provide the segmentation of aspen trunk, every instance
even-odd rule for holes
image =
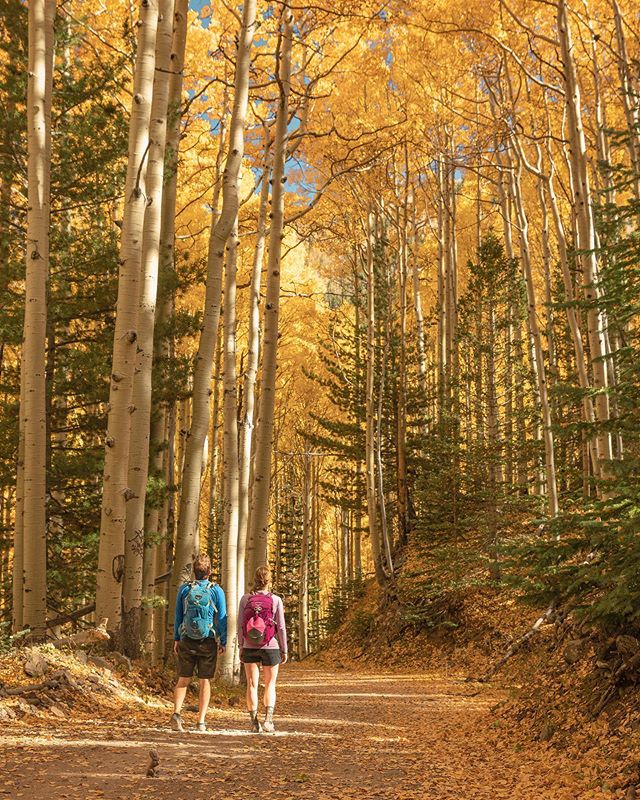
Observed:
[[[149,462],[152,394],[152,374],[162,215],[162,202],[169,93],[169,73],[171,64],[174,0],[159,0],[159,22],[156,41],[156,62],[145,182],[146,206],[142,246],[141,269],[142,288],[138,316],[138,362],[133,384],[133,406],[136,412],[132,417],[128,474],[128,486],[133,494],[126,508],[125,545],[125,567],[123,588],[124,644],[126,653],[134,658],[138,654],[140,637],[140,620],[143,586],[143,567],[145,547],[145,509]],[[147,558],[149,569],[153,560]]]
[[[382,564],[382,555],[380,535],[378,525],[378,507],[376,487],[376,455],[375,398],[375,271],[374,263],[375,223],[372,212],[368,216],[366,273],[367,289],[367,350],[366,373],[366,462],[365,467],[367,491],[367,513],[372,555],[377,583],[382,586],[385,580]]]
[[[175,599],[182,583],[190,580],[192,560],[199,549],[199,514],[201,482],[207,433],[198,425],[197,433],[200,443],[197,447],[190,441],[195,429],[190,418],[182,427],[180,440],[183,445],[178,461],[178,471],[182,479],[178,523],[176,534],[170,596],[170,609],[174,607]],[[214,252],[214,237],[218,222],[218,205],[220,190],[220,166],[223,159],[226,130],[224,110],[220,127],[220,140],[216,163],[216,179],[212,201],[212,215],[209,240],[207,278],[205,297],[205,323],[202,329],[193,386],[199,386],[198,397],[199,414],[205,411],[205,399],[200,389],[207,366],[206,359],[209,353],[208,344],[202,340],[208,330],[214,338],[212,354],[219,349],[218,330],[222,296],[222,265],[218,264]],[[207,388],[206,409],[208,415],[210,388]],[[210,387],[211,375],[208,379]]]
[[[98,619],[108,618],[109,631],[115,633],[115,641],[119,642],[125,536],[126,504],[131,495],[127,482],[134,373],[137,359],[138,319],[142,235],[146,202],[142,182],[147,153],[155,66],[155,50],[159,8],[154,0],[141,0],[138,24],[138,43],[134,74],[134,90],[129,132],[129,154],[126,177],[119,265],[118,290],[107,425],[96,595],[96,615]]]
[[[210,447],[211,453],[209,471],[209,498],[207,536],[207,549],[211,557],[215,572],[215,565],[221,561],[221,549],[219,541],[220,531],[218,524],[218,470],[220,449],[219,444],[220,412],[220,394],[219,387],[221,375],[221,343],[219,338],[215,361],[213,388],[213,404],[210,437]]]
[[[426,406],[428,396],[427,377],[427,368],[425,327],[420,288],[420,278],[417,251],[418,240],[416,218],[416,206],[414,201],[413,208],[411,246],[410,251],[411,257],[413,301],[416,324],[418,363],[418,376],[421,392]],[[426,423],[423,432],[427,432]]]
[[[239,663],[237,649],[236,618],[239,600],[238,569],[239,476],[237,407],[236,352],[236,284],[238,249],[237,218],[229,237],[224,292],[223,346],[224,372],[223,430],[224,444],[223,465],[225,478],[224,483],[225,524],[223,546],[222,581],[226,596],[228,632],[227,646],[219,661],[219,677],[225,684],[236,684],[239,674]]]
[[[28,56],[29,64],[27,110],[28,150],[27,158],[28,198],[26,250],[25,311],[22,351],[20,424],[23,452],[21,529],[18,523],[17,532],[22,534],[22,571],[17,577],[23,581],[22,624],[41,636],[45,630],[47,609],[46,474],[46,371],[47,287],[49,268],[51,117],[54,47],[54,23],[56,8],[55,0],[33,0],[28,7]]]
[[[185,54],[187,34],[188,0],[175,0],[174,19],[165,154],[165,182],[162,197],[162,214],[160,244],[160,290],[162,299],[159,304],[156,328],[165,330],[174,312],[173,276],[175,269],[175,228],[179,155],[179,146],[181,134],[181,112]],[[175,493],[174,489],[175,477],[174,473],[175,425],[176,408],[174,403],[170,408],[161,408],[160,413],[168,417],[166,426],[167,438],[165,445],[169,454],[167,469],[169,493],[166,505],[166,531],[171,540],[166,543],[164,561],[172,568],[173,548]],[[166,360],[172,359],[174,344],[165,334],[156,338],[156,356]],[[172,593],[173,583],[163,583],[167,601],[166,612],[162,612],[168,627],[172,627],[176,596]],[[173,633],[170,628],[166,637],[156,637],[156,649],[161,638],[172,639]]]
[[[581,105],[581,97],[573,54],[573,45],[567,12],[566,0],[558,0],[557,27],[563,65],[563,73],[568,124],[569,152],[571,167],[571,184],[576,218],[578,257],[582,270],[584,299],[589,306],[587,313],[587,323],[593,385],[596,392],[595,403],[596,416],[600,427],[596,436],[598,455],[602,469],[612,458],[611,434],[602,428],[608,423],[610,417],[609,408],[608,383],[603,313],[599,305],[598,269],[594,218]]]
[[[398,209],[397,221],[398,239],[398,267],[400,315],[398,380],[397,387],[396,430],[397,472],[398,514],[399,537],[401,544],[406,543],[409,530],[408,510],[409,506],[406,447],[406,389],[407,385],[406,370],[407,289],[407,268],[408,248],[407,237],[408,215],[408,159],[405,160],[405,187],[402,212]]]
[[[384,556],[383,568],[387,574],[393,574],[393,564],[391,542],[391,535],[389,530],[386,507],[386,500],[383,469],[382,444],[383,406],[384,400],[388,357],[391,338],[388,310],[385,315],[385,328],[384,335],[385,345],[380,360],[380,377],[378,391],[376,430],[376,462],[378,497],[380,516],[380,529]],[[386,276],[388,296],[391,296],[388,272]]]
[[[160,508],[156,505],[150,508],[147,503],[145,510],[144,533],[143,575],[142,582],[142,607],[140,637],[144,651],[150,659],[152,663],[156,663],[158,650],[155,639],[157,628],[155,624],[156,609],[153,603],[156,594],[155,579],[159,567],[161,545],[164,543],[160,534]],[[149,457],[152,463],[154,475],[161,475],[163,471],[166,452],[162,446],[167,436],[166,428],[167,418],[165,412],[156,414],[152,422],[150,433],[150,452]]]
[[[631,70],[631,61],[628,54],[623,20],[617,0],[612,0],[616,36],[618,69],[620,85],[628,131],[627,145],[632,169],[632,186],[635,198],[640,203],[640,112],[638,92],[635,86]]]
[[[251,538],[249,554],[250,574],[267,560],[268,526],[275,397],[276,386],[281,258],[281,245],[284,223],[284,169],[287,149],[293,19],[287,4],[283,8],[283,31],[281,41],[279,85],[280,86],[273,153],[271,224],[269,238],[266,297],[265,305],[263,361],[261,391],[255,446],[255,456],[250,515],[251,527]]]
[[[13,555],[12,570],[13,574],[12,587],[12,599],[13,603],[12,620],[12,632],[15,633],[23,629],[24,558],[24,429],[24,425],[22,413],[19,414],[19,431],[17,461],[17,467],[14,520]],[[25,382],[23,373],[25,366],[24,359],[21,359],[20,372],[20,410],[25,402],[23,398]]]
[[[558,513],[558,503],[553,432],[546,374],[541,335],[536,314],[537,302],[530,255],[528,232],[528,220],[521,193],[521,176],[522,168],[520,158],[516,155],[516,163],[511,171],[512,192],[518,221],[520,240],[521,260],[527,291],[528,319],[528,328],[533,350],[533,361],[539,399],[545,455],[545,471],[548,509],[550,516],[555,517]]]
[[[298,659],[302,659],[309,653],[309,558],[311,535],[311,507],[312,503],[311,490],[311,457],[305,453],[303,463],[303,484],[302,488],[303,518],[302,538],[301,545],[298,590]]]
[[[442,160],[437,160],[437,178],[438,190],[437,194],[438,212],[438,261],[437,284],[438,334],[438,383],[439,413],[439,422],[442,427],[444,419],[445,399],[448,395],[447,380],[448,371],[447,358],[447,334],[448,324],[447,319],[446,284],[446,276],[445,219],[445,204],[443,167]]]
[[[256,0],[248,0],[243,7],[236,60],[233,105],[229,127],[229,147],[222,180],[222,207],[219,219],[212,224],[209,248],[204,315],[196,359],[193,389],[193,417],[186,448],[185,462],[182,477],[182,489],[176,545],[176,571],[173,577],[174,588],[180,581],[180,575],[190,571],[192,558],[198,548],[198,529],[203,452],[210,418],[209,397],[220,315],[222,282],[222,271],[226,243],[237,220],[239,205],[240,173],[244,151],[244,136],[248,103],[249,73],[252,45],[256,22]]]
[[[250,298],[247,363],[244,381],[244,413],[241,427],[240,446],[240,480],[239,495],[240,499],[238,549],[238,586],[246,588],[245,567],[249,521],[251,458],[254,431],[255,399],[260,343],[260,293],[266,234],[266,226],[269,196],[270,170],[270,148],[269,133],[265,129],[265,150],[256,239],[250,288]]]

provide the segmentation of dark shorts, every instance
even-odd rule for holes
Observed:
[[[282,660],[280,648],[260,648],[256,649],[250,648],[242,648],[241,661],[244,663],[253,663],[265,666],[272,667],[280,664]]]
[[[214,636],[203,640],[195,640],[188,638],[181,639],[178,646],[177,661],[178,677],[192,677],[196,668],[199,679],[208,679],[213,678],[216,666],[218,648]]]

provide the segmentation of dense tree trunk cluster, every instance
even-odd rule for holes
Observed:
[[[632,4],[603,0],[589,7],[565,1],[515,9],[499,3],[467,8],[412,0],[389,15],[363,1],[339,13],[331,5],[211,4],[195,14],[186,0],[141,0],[137,7],[111,0],[100,11],[77,1],[6,2],[0,8],[3,38],[0,251],[6,269],[0,282],[0,388],[6,413],[0,427],[0,614],[35,635],[84,608],[106,623],[113,646],[157,662],[169,656],[175,599],[198,551],[207,551],[227,595],[231,636],[218,670],[227,683],[239,679],[235,610],[258,565],[272,565],[275,589],[285,596],[295,654],[304,659],[341,620],[370,577],[405,608],[410,625],[434,625],[433,598],[509,574],[548,601],[577,592],[594,592],[593,614],[628,618],[615,581],[633,572],[638,436],[638,227],[640,215],[640,83]],[[611,582],[598,583],[597,568],[615,551]]]

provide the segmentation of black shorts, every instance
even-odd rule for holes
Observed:
[[[241,659],[242,663],[252,663],[270,667],[279,665],[282,661],[281,652],[279,648],[242,648]]]
[[[211,636],[206,639],[196,640],[185,637],[178,642],[177,665],[179,677],[192,677],[196,668],[198,677],[203,680],[213,678],[216,666],[218,648],[215,638]]]

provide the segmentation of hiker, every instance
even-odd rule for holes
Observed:
[[[283,602],[281,597],[270,592],[271,574],[269,567],[263,566],[256,570],[253,585],[253,591],[244,595],[240,602],[238,617],[238,644],[247,680],[246,700],[251,722],[251,731],[258,733],[264,731],[270,733],[275,731],[273,719],[276,700],[276,684],[280,663],[287,663],[287,638]],[[258,718],[258,694],[260,665],[262,666],[265,689],[264,694],[265,717],[262,726]]]
[[[211,691],[210,680],[214,676],[218,651],[224,652],[227,639],[227,618],[225,596],[221,586],[210,581],[211,563],[208,555],[200,552],[193,561],[194,582],[183,584],[179,591],[176,600],[174,631],[174,651],[177,657],[178,680],[174,692],[174,712],[171,718],[171,724],[174,730],[183,731],[181,711],[192,676],[196,668],[199,680],[199,698],[197,732],[207,732],[205,719],[210,700]]]

